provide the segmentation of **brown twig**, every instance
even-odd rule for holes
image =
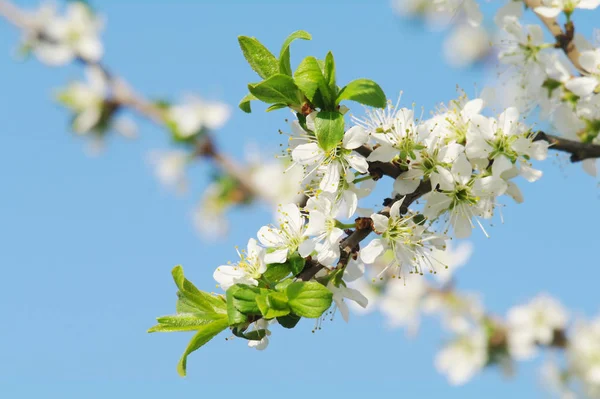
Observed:
[[[580,53],[573,40],[574,38],[574,25],[570,22],[565,25],[566,30],[563,30],[556,18],[549,18],[535,13],[537,16],[547,28],[554,37],[556,41],[556,47],[562,49],[565,54],[578,71],[584,73],[588,73],[581,65],[579,59]],[[532,10],[542,5],[541,0],[523,0],[525,5]]]
[[[550,143],[550,149],[571,154],[570,160],[574,163],[593,158],[600,158],[600,145],[589,143],[583,143],[579,141],[571,140],[547,134],[543,132],[538,132],[535,137],[534,141],[544,140]]]
[[[81,57],[77,59],[83,65],[100,69],[110,85],[112,97],[106,101],[112,103],[121,108],[128,108],[140,116],[148,119],[160,126],[164,127],[167,123],[167,116],[162,108],[140,95],[125,81],[112,73],[108,67],[100,62],[94,62]],[[248,194],[254,196],[262,196],[252,187],[250,176],[228,156],[216,150],[213,139],[207,135],[199,139],[198,147],[204,148],[208,145],[212,151],[196,151],[196,155],[209,159],[214,162],[216,166],[230,176],[237,180],[241,188]],[[28,14],[9,2],[0,0],[0,15],[17,27],[24,30],[35,29]],[[44,37],[42,32],[39,37]]]

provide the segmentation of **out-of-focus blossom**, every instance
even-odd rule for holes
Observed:
[[[82,2],[77,1],[68,3],[65,15],[57,15],[56,10],[50,5],[43,6],[33,17],[33,24],[27,34],[25,41],[27,47],[31,47],[38,58],[44,63],[57,66],[66,64],[77,58],[81,58],[87,62],[94,63],[100,60],[103,54],[103,45],[98,37],[103,27],[103,21],[95,15],[89,7]]]
[[[556,331],[565,329],[568,319],[568,315],[563,306],[552,297],[545,295],[540,295],[527,304],[510,309],[507,316],[509,349],[512,356],[521,359],[525,359],[534,356],[537,352],[537,345],[548,345],[552,343]]]
[[[172,129],[179,138],[185,139],[195,135],[201,132],[205,129],[212,130],[220,129],[226,123],[230,116],[231,112],[230,107],[224,103],[207,101],[195,96],[188,96],[182,104],[175,105],[168,107],[167,116]]]
[[[488,360],[488,354],[487,350],[488,340],[485,332],[481,329],[475,329],[471,331],[463,334],[454,340],[438,353],[435,360],[435,364],[438,371],[446,375],[450,383],[454,385],[461,385],[467,382],[478,372],[485,366]]]
[[[492,48],[490,42],[491,39],[486,29],[481,26],[474,26],[467,24],[461,24],[454,28],[449,36],[445,39],[444,46],[444,53],[446,60],[451,66],[458,67],[466,67],[485,58],[490,52]]]

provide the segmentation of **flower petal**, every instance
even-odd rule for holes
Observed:
[[[568,81],[565,85],[566,88],[571,91],[578,96],[582,97],[586,97],[592,94],[599,83],[597,78],[593,77],[575,77]]]
[[[369,264],[374,263],[377,258],[384,252],[385,248],[383,240],[379,239],[373,239],[368,245],[360,250],[360,258],[364,263]]]
[[[342,145],[345,149],[349,149],[353,150],[361,146],[367,142],[369,135],[367,131],[360,126],[354,126],[345,132],[343,139]]]

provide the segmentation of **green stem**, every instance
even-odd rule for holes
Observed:
[[[365,175],[365,176],[358,178],[354,178],[356,179],[352,182],[355,183],[359,183],[367,180],[371,180],[372,178],[372,176],[370,175]]]
[[[351,229],[356,227],[355,223],[351,223],[345,224],[337,220],[336,221],[336,227],[337,227],[341,229]]]

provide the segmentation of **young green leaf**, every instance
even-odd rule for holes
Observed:
[[[286,74],[292,77],[292,70],[290,60],[290,46],[293,41],[297,39],[310,40],[312,39],[312,36],[307,32],[300,30],[290,34],[284,42],[281,49],[280,53],[279,62],[280,73]]]
[[[244,334],[244,338],[248,340],[260,340],[264,338],[267,334],[267,331],[264,329],[259,329],[261,330],[256,330],[245,333]]]
[[[350,100],[369,106],[379,108],[385,108],[387,100],[385,94],[379,85],[371,80],[365,79],[358,79],[351,82],[339,92],[336,102],[338,104],[344,100]]]
[[[324,286],[316,282],[296,282],[289,285],[286,290],[289,305],[293,313],[301,317],[314,318],[318,318],[331,306],[333,294]]]
[[[290,313],[289,315],[283,316],[277,318],[278,323],[285,328],[289,329],[293,328],[297,325],[301,318],[301,317],[298,316]]]
[[[235,336],[245,339],[250,340],[260,340],[266,336],[268,332],[264,329],[255,330],[247,332],[244,331],[237,328],[233,328],[232,331]]]
[[[277,310],[284,310],[289,309],[288,303],[288,299],[285,293],[273,291],[268,293],[266,299],[267,305],[271,308]]]
[[[290,278],[282,281],[275,286],[275,290],[279,292],[285,292],[287,286],[294,282],[294,280]]]
[[[325,79],[328,85],[330,90],[334,97],[337,96],[337,91],[338,89],[336,83],[336,76],[335,63],[333,55],[331,52],[328,52],[325,61],[324,73]]]
[[[270,51],[255,38],[244,36],[239,36],[238,41],[244,56],[254,71],[258,73],[258,75],[264,79],[268,78],[279,72],[279,67],[277,59]]]
[[[278,317],[284,316],[290,313],[290,308],[287,304],[283,299],[287,300],[284,293],[274,292],[266,292],[256,297],[256,301],[260,310],[262,314],[265,319],[272,319]],[[273,297],[272,293],[273,294],[278,294],[278,297]],[[276,307],[272,307],[273,304]]]
[[[227,291],[226,295],[227,303],[227,313],[228,321],[229,325],[233,326],[237,326],[247,322],[247,316],[237,309],[235,305],[235,299],[233,298],[233,294],[234,290],[230,289],[234,287],[230,287]]]
[[[272,105],[266,109],[266,112],[271,112],[277,110],[282,109],[287,107],[287,104],[274,104]]]
[[[263,275],[263,278],[272,283],[276,283],[289,275],[291,271],[290,266],[287,262],[280,264],[269,264],[266,271]]]
[[[177,368],[178,372],[180,376],[186,376],[186,371],[187,359],[188,355],[195,351],[208,342],[222,331],[226,329],[229,325],[227,318],[224,316],[207,324],[200,326],[197,333],[193,336],[179,362]]]
[[[294,253],[293,255],[289,256],[287,261],[286,263],[288,264],[292,274],[294,276],[298,274],[304,269],[305,263],[305,259],[301,257],[298,253]]]
[[[299,105],[301,101],[301,97],[298,88],[291,77],[283,74],[275,74],[264,81],[257,84],[249,84],[248,87],[251,93],[258,99],[266,103],[273,104]]]
[[[333,110],[335,105],[333,102],[334,97],[330,91],[328,84],[324,77],[323,72],[316,58],[310,56],[303,59],[294,74],[294,80],[296,84],[308,99],[312,103],[325,109]],[[319,104],[319,99],[318,94],[320,94],[323,104]]]
[[[203,312],[214,313],[226,313],[226,302],[221,298],[199,290],[188,280],[184,276],[183,268],[179,265],[172,270],[172,275],[174,280],[182,295],[187,299],[189,303],[193,303],[197,308],[199,310]]]
[[[199,309],[197,305],[192,301],[186,298],[185,295],[178,291],[177,294],[178,299],[176,303],[176,313],[197,313],[212,314],[212,311],[207,312],[205,309]]]
[[[260,312],[255,300],[256,296],[260,294],[260,289],[257,287],[241,284],[237,284],[232,286],[227,290],[228,302],[230,298],[235,308],[246,315],[251,314],[259,314]]]
[[[223,317],[222,315],[214,313],[210,315],[204,314],[182,313],[176,315],[164,316],[157,318],[158,324],[148,330],[148,333],[159,332],[175,332],[192,331],[197,330],[204,325],[205,325]]]
[[[327,152],[339,145],[343,138],[344,134],[344,118],[342,114],[336,111],[332,112],[327,111],[323,111],[318,113],[315,119],[315,125],[317,140],[320,147]]]
[[[239,108],[246,113],[251,113],[251,101],[258,100],[255,96],[250,93],[249,93],[240,101],[239,106]]]

